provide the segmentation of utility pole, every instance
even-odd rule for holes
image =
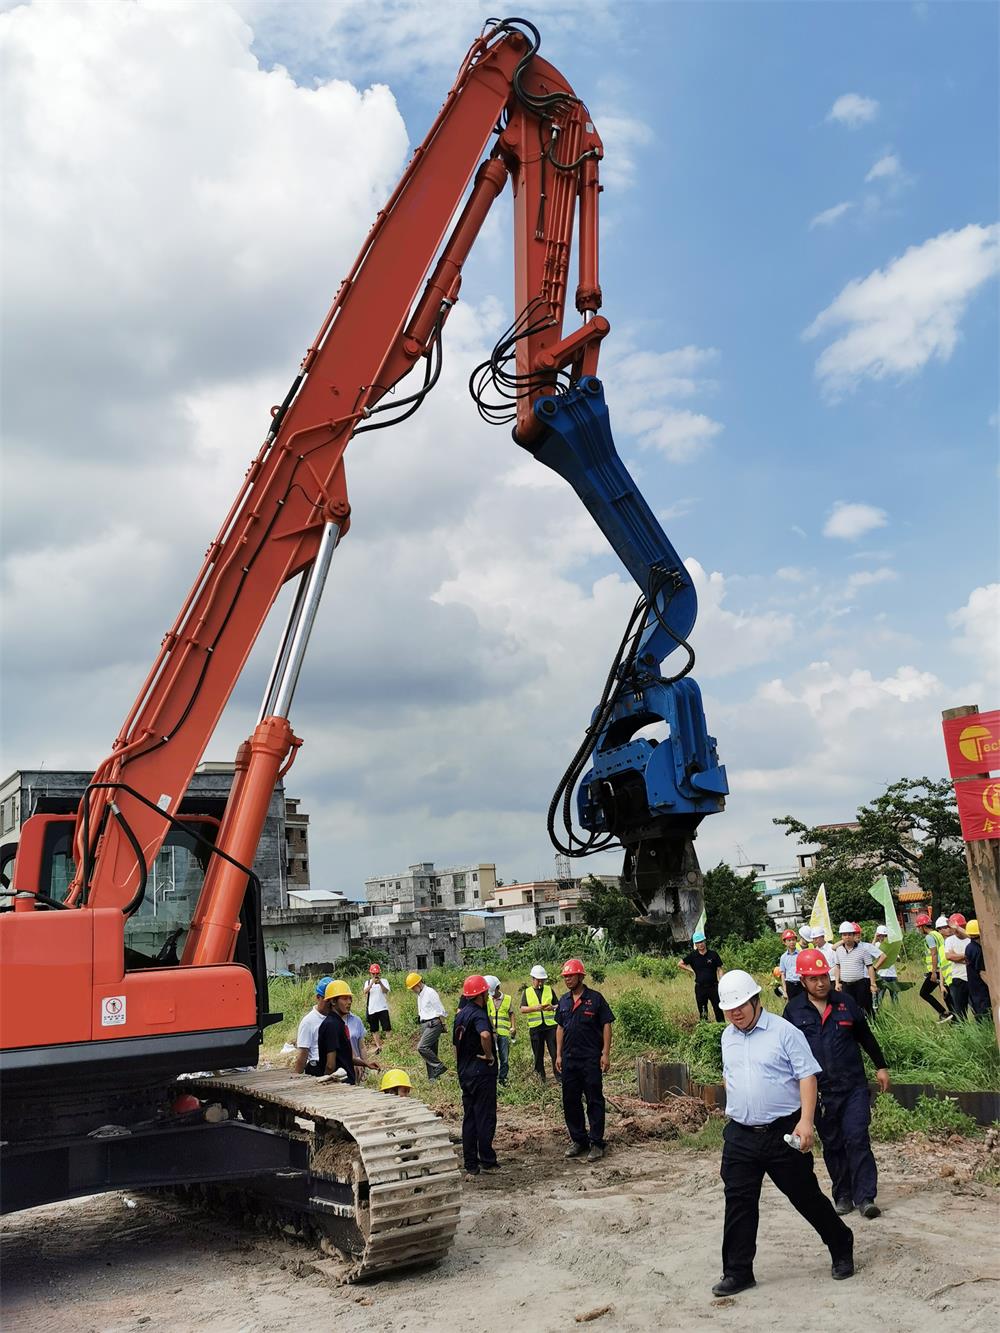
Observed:
[[[1000,1046],[1000,838],[991,837],[965,841],[966,859],[975,909],[980,928],[980,936],[986,963],[986,977],[990,987],[991,1003],[998,1041]],[[979,705],[966,705],[942,711],[943,722],[979,715]],[[987,772],[953,777],[957,791],[960,783],[989,780],[991,774]]]

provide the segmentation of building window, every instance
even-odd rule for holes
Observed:
[[[339,927],[335,924],[326,923],[322,925],[322,933],[325,935],[333,935],[339,933]]]
[[[464,891],[456,891],[454,895],[454,901],[456,905],[463,905],[465,902],[465,895]]]
[[[544,918],[544,925],[555,925],[556,923],[554,916],[549,915]]]
[[[479,890],[474,888],[473,891],[473,899],[478,900],[479,896]]]
[[[472,879],[474,882],[478,882],[479,877],[477,872],[473,872],[472,875]]]
[[[533,903],[533,892],[529,890],[524,892],[524,899],[525,903]]]
[[[427,955],[421,954],[416,954],[416,969],[419,971],[424,971],[427,967]]]
[[[434,950],[433,953],[434,962],[435,966],[443,966],[445,962],[445,952],[442,950]]]

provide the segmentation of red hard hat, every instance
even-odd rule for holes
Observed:
[[[376,963],[372,963],[369,968],[370,975],[379,975],[381,970],[380,965]]]
[[[931,917],[926,913],[922,913],[917,916],[916,921],[916,926],[931,926]]]
[[[829,964],[824,954],[819,949],[805,949],[799,953],[796,962],[796,971],[799,977],[809,976],[814,977],[829,974],[830,969]]]
[[[565,962],[562,968],[562,976],[575,975],[583,976],[586,970],[582,961],[575,958],[571,958]]]
[[[964,928],[967,924],[965,916],[960,913],[954,913],[949,918],[949,924],[959,926]]]
[[[463,996],[471,998],[487,993],[489,989],[488,984],[483,976],[477,975],[468,976],[463,984]]]
[[[786,930],[782,933],[781,938],[783,940],[788,940],[790,939],[794,941],[796,939],[796,935],[794,931],[790,930]]]

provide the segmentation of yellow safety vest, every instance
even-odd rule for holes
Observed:
[[[550,986],[544,985],[540,997],[533,987],[525,987],[525,998],[527,1006],[533,1006],[541,1004],[555,1004],[555,994]],[[542,1012],[536,1011],[526,1014],[529,1029],[542,1025],[549,1026],[555,1026],[555,1012],[548,1011]]]
[[[950,985],[952,980],[952,966],[945,953],[945,942],[943,936],[936,930],[930,930],[924,938],[926,951],[925,956],[925,973],[929,975],[932,969],[931,956],[931,948],[937,948],[938,970],[941,981],[944,986]]]
[[[496,1035],[508,1037],[511,1035],[511,1020],[510,1016],[512,1000],[510,994],[505,994],[502,999],[498,1009],[492,996],[488,996],[487,1005],[489,1016],[494,1025]]]

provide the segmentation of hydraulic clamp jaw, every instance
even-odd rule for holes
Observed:
[[[639,618],[635,643],[619,665],[612,692],[595,711],[585,752],[592,766],[578,776],[577,815],[589,837],[575,849],[578,855],[616,840],[626,851],[622,882],[644,921],[670,927],[675,938],[688,939],[701,912],[701,876],[693,845],[697,825],[707,815],[723,810],[728,787],[724,766],[719,763],[715,738],[708,734],[699,687],[687,674],[694,657],[686,641],[696,619],[697,597],[690,576],[618,455],[612,436],[602,383],[594,376],[584,376],[570,391],[535,402],[536,419],[546,428],[542,437],[526,446],[537,460],[569,481],[645,595],[645,614]],[[661,676],[661,662],[679,647],[688,652],[688,666],[673,676]],[[667,734],[656,738],[637,734],[655,724]]]

